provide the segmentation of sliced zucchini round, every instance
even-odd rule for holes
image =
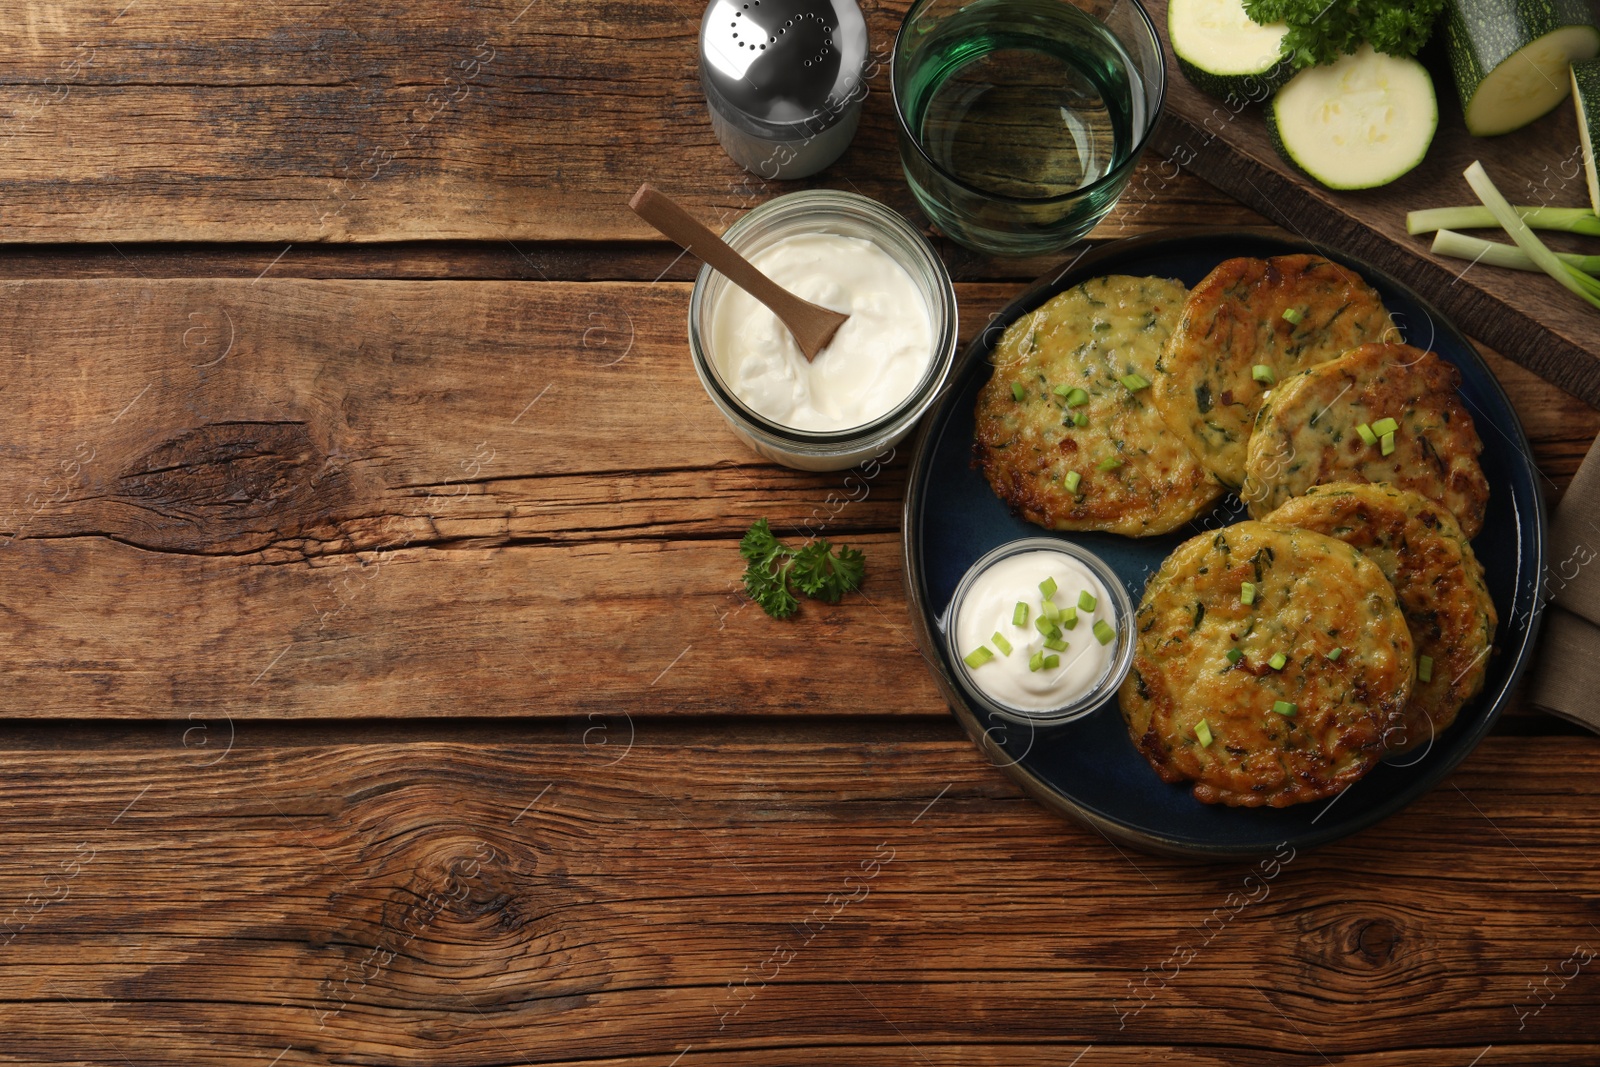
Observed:
[[[1568,64],[1600,54],[1600,27],[1592,0],[1448,0],[1445,18],[1445,41],[1468,132],[1480,136],[1500,135],[1522,127],[1555,108],[1569,92]]]
[[[1424,158],[1438,124],[1438,109],[1433,84],[1425,68],[1414,59],[1381,54],[1364,44],[1360,50],[1329,65],[1306,68],[1274,95],[1267,127],[1275,146],[1285,158],[1321,184],[1331,189],[1361,189],[1382,186],[1409,172]]]
[[[1283,23],[1266,26],[1254,22],[1245,12],[1242,0],[1171,0],[1168,9],[1169,38],[1181,72],[1201,91],[1225,101],[1263,102],[1294,73],[1281,54],[1281,43],[1289,28]]]

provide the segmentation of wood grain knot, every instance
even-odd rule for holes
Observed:
[[[1401,988],[1401,983],[1412,980],[1437,963],[1437,946],[1430,943],[1426,928],[1406,913],[1389,909],[1379,902],[1350,902],[1330,906],[1337,914],[1320,916],[1321,921],[1304,923],[1307,972],[1302,977],[1321,986],[1345,988],[1353,994],[1358,989],[1372,990],[1366,984],[1378,980],[1384,989]]]
[[[1401,932],[1395,925],[1386,920],[1381,919],[1370,922],[1359,928],[1356,935],[1356,946],[1361,955],[1373,962],[1379,964],[1387,962],[1393,955],[1401,939]]]
[[[314,442],[304,422],[223,422],[203,425],[164,442],[125,466],[110,487],[109,500],[136,507],[135,517],[113,533],[140,547],[211,554],[250,552],[282,539],[301,537],[329,520],[330,513],[352,496],[348,477]]]
[[[344,870],[357,874],[357,881],[339,879],[329,897],[331,927],[320,938],[318,1001],[326,1018],[350,1020],[343,1010],[353,1004],[419,1009],[435,1002],[442,987],[465,1008],[487,1014],[514,1008],[521,1013],[554,1014],[585,1005],[611,980],[602,946],[558,861],[514,838],[459,823],[441,824],[428,815],[441,809],[413,793],[387,793],[369,800],[359,824],[374,838]]]
[[[377,848],[364,850],[361,866],[373,875],[358,894],[334,903],[357,905],[351,917],[381,937],[450,929],[451,936],[439,939],[445,947],[520,941],[524,928],[539,916],[529,910],[537,890],[547,888],[539,855],[530,848],[474,832],[468,827],[423,824],[389,835]]]

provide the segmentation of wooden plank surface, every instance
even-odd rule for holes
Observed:
[[[1404,216],[1413,209],[1478,203],[1462,174],[1471,161],[1481,160],[1500,189],[1513,203],[1547,206],[1589,207],[1575,113],[1569,99],[1550,115],[1513,134],[1479,139],[1466,132],[1454,83],[1437,56],[1433,72],[1440,108],[1440,125],[1425,160],[1403,178],[1379,189],[1345,192],[1326,190],[1281,158],[1269,141],[1263,107],[1243,101],[1221,102],[1198,91],[1179,72],[1168,48],[1168,97],[1151,153],[1166,162],[1161,174],[1184,167],[1293,232],[1386,269],[1416,289],[1470,333],[1592,405],[1600,405],[1600,314],[1544,275],[1484,267],[1431,255],[1431,238],[1407,235]],[[1166,41],[1167,0],[1143,0]],[[1551,246],[1578,251],[1583,239],[1550,234]]]
[[[638,10],[463,0],[434,5],[424,17],[396,19],[377,0],[296,0],[224,9],[205,2],[47,5],[31,0],[24,33],[1,40],[0,152],[0,241],[106,241],[239,240],[301,244],[401,239],[636,240],[650,232],[621,205],[639,180],[649,176],[719,223],[780,192],[812,184],[860,190],[916,215],[899,170],[884,63],[904,4],[870,5],[875,74],[857,142],[841,162],[812,183],[765,183],[727,161],[711,135],[695,75],[694,40],[700,8],[683,0]],[[1421,169],[1388,190],[1355,195],[1312,190],[1271,153],[1257,115],[1219,108],[1172,72],[1168,123],[1155,156],[1134,176],[1127,199],[1097,232],[1108,238],[1190,221],[1249,224],[1256,216],[1176,169],[1179,163],[1294,230],[1393,269],[1491,344],[1588,401],[1600,404],[1596,322],[1547,280],[1479,268],[1457,282],[1460,266],[1420,256],[1398,220],[1405,207],[1459,196],[1458,164],[1479,153],[1509,174],[1507,187],[1543,201],[1582,196],[1565,158],[1575,142],[1570,115],[1491,143],[1465,138],[1447,92],[1440,146]]]
[[[1600,791],[1581,767],[1595,757],[1595,738],[1491,739],[1444,785],[1403,814],[1339,846],[1258,864],[1200,864],[1127,854],[1042,812],[955,734],[878,721],[789,736],[760,725],[675,724],[612,713],[538,735],[489,724],[388,739],[345,727],[291,731],[202,717],[163,730],[10,731],[1,745],[0,844],[0,997],[8,1059],[95,1063],[608,1064],[1032,1064],[1109,1063],[1433,1065],[1589,1063],[1600,1039],[1600,988],[1594,973]]]
[[[553,715],[616,705],[683,714],[938,713],[942,707],[907,631],[897,533],[904,459],[869,475],[801,474],[760,461],[733,437],[690,371],[683,333],[685,283],[503,283],[271,279],[15,281],[0,284],[0,350],[10,402],[0,416],[0,636],[6,717],[157,717],[230,707],[237,714],[286,717]],[[864,595],[836,608],[810,604],[791,625],[772,624],[741,595],[736,539],[762,515],[783,531],[817,530],[861,545],[869,560]],[[1525,375],[1509,379],[1521,405],[1537,413],[1532,437],[1552,495],[1600,427],[1600,416]],[[964,329],[971,335],[1016,289],[1012,284],[961,286]],[[831,670],[798,672],[799,685],[771,685],[772,656],[809,663],[826,646]]]
[[[898,576],[903,457],[861,484],[771,467],[740,446],[705,400],[688,365],[683,323],[692,268],[618,207],[645,175],[721,222],[783,189],[748,180],[713,144],[691,64],[698,3],[614,6],[496,0],[269,0],[265,5],[23,0],[0,44],[0,460],[0,853],[0,1062],[93,1064],[842,1065],[1348,1064],[1357,1067],[1593,1063],[1600,1047],[1594,738],[1542,716],[1515,714],[1439,790],[1358,838],[1274,865],[1200,865],[1127,854],[1039,809],[958,734],[910,644]],[[757,516],[846,538],[868,553],[866,596],[775,625],[739,597],[734,539]],[[1600,427],[1599,413],[1491,355],[1527,427],[1552,500]],[[1196,222],[1254,225],[1260,216],[1150,159],[1099,237]],[[887,93],[873,92],[856,146],[820,182],[911,208],[896,167]],[[999,263],[946,247],[968,336],[1048,262]],[[867,11],[882,53],[905,3]]]
[[[721,225],[777,193],[812,185],[857,189],[909,212],[914,206],[898,165],[886,64],[906,1],[866,5],[874,61],[860,132],[842,161],[813,182],[766,183],[731,163],[714,140],[698,81],[695,44],[704,3],[688,0],[616,6],[567,0],[447,0],[408,7],[404,18],[383,0],[162,1],[22,0],[17,18],[29,31],[0,37],[0,194],[0,242],[254,241],[288,243],[459,239],[527,241],[640,239],[654,234],[624,207],[628,195],[646,177]],[[1101,231],[1111,237],[1180,222],[1200,203],[1215,222],[1247,224],[1258,216],[1192,178],[1160,183],[1160,196],[1133,198]]]

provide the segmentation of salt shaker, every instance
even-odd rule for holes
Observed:
[[[867,90],[864,73],[868,51],[865,21],[855,0],[712,0],[703,18],[699,42],[700,75],[714,130],[728,156],[762,178],[797,179],[816,173],[837,159],[853,139]]]

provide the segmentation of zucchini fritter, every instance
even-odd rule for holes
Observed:
[[[1393,324],[1378,294],[1351,270],[1313,255],[1297,254],[1264,259],[1242,258],[1223,261],[1190,292],[1180,319],[1157,364],[1154,399],[1166,423],[1223,483],[1236,488],[1244,481],[1247,443],[1268,383],[1256,380],[1253,369],[1263,365],[1276,381],[1335,357],[1358,344],[1382,340]]]
[[[1424,682],[1420,671],[1400,722],[1386,741],[1386,749],[1401,750],[1426,741],[1452,724],[1462,706],[1483,688],[1498,616],[1483,578],[1483,569],[1454,517],[1442,506],[1418,494],[1384,485],[1336,483],[1314,487],[1273,512],[1265,521],[1325,533],[1355,547],[1379,567],[1395,589],[1419,658],[1431,658],[1431,680]]]
[[[1383,482],[1418,493],[1449,508],[1469,540],[1481,530],[1490,488],[1477,459],[1483,448],[1472,418],[1458,395],[1460,372],[1435,354],[1398,344],[1367,344],[1281,383],[1262,410],[1250,442],[1246,484],[1241,494],[1254,516],[1262,517],[1315,485],[1336,482]],[[1362,424],[1372,427],[1388,417],[1396,421],[1392,454],[1384,456],[1381,443],[1368,443],[1357,430]]]
[[[993,374],[977,396],[974,460],[998,496],[1027,520],[1055,530],[1100,530],[1134,536],[1166,533],[1202,513],[1223,491],[1182,441],[1167,433],[1146,385],[1155,375],[1155,360],[1170,332],[1186,290],[1179,282],[1163,279],[1114,276],[1093,279],[1060,294],[1011,325],[991,355]],[[1070,472],[1077,472],[1075,491],[1066,488]]]
[[[1365,774],[1381,755],[1385,732],[1396,722],[1411,692],[1414,666],[1413,644],[1393,589],[1376,564],[1339,540],[1313,532],[1250,520],[1190,539],[1175,550],[1148,584],[1136,617],[1137,645],[1133,667],[1118,696],[1133,741],[1164,781],[1194,780],[1193,794],[1199,801],[1239,806],[1284,806],[1334,795]]]

